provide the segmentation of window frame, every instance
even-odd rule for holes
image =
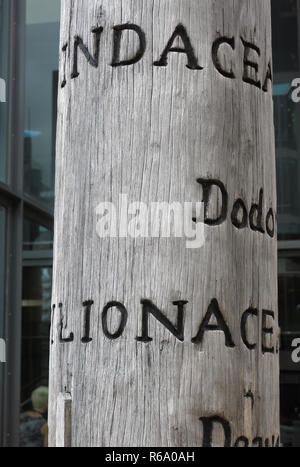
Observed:
[[[9,447],[16,447],[19,443],[19,425],[21,373],[22,302],[23,234],[23,222],[25,217],[53,231],[54,216],[53,212],[24,193],[24,108],[25,86],[25,37],[26,1],[10,0],[9,25],[9,66],[8,107],[8,137],[7,160],[7,184],[0,181],[0,203],[6,210],[7,215],[6,228],[6,275],[4,312],[5,316],[5,337],[7,345],[7,362],[4,366],[4,378],[2,392],[0,389],[0,446]]]

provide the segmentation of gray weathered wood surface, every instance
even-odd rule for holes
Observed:
[[[66,393],[60,393],[57,398],[56,413],[56,447],[71,447],[72,420],[72,402],[71,395]]]
[[[260,58],[252,49],[248,58],[259,64],[258,74],[263,84],[271,54],[270,0],[62,0],[60,81],[58,113],[55,250],[50,371],[50,444],[55,446],[59,427],[57,404],[59,394],[68,392],[72,399],[72,446],[201,446],[203,442],[203,418],[215,417],[212,445],[224,446],[224,429],[217,420],[227,420],[230,425],[231,445],[248,441],[250,445],[277,441],[279,433],[279,386],[277,300],[277,240],[250,228],[238,229],[230,222],[234,200],[242,199],[249,213],[252,203],[258,203],[262,188],[264,227],[269,207],[276,211],[276,193],[272,94],[270,81],[267,93],[243,80],[245,48],[241,38],[260,47]],[[127,194],[130,201],[202,202],[202,189],[197,179],[221,180],[229,193],[228,219],[219,226],[205,225],[205,245],[200,249],[186,249],[186,238],[100,239],[97,233],[97,206],[104,201],[118,203],[120,193]],[[136,24],[146,33],[146,49],[143,59],[133,65],[112,67],[113,25]],[[171,302],[185,300],[185,340],[181,342],[151,315],[149,322],[150,343],[137,342],[142,324],[141,299],[151,300],[175,325],[178,309]],[[154,66],[179,23],[186,28],[201,70],[187,69],[187,55],[169,52],[167,67]],[[128,321],[122,336],[114,341],[105,337],[102,325],[102,311],[106,304],[114,301],[122,303],[128,311]],[[224,331],[206,331],[201,344],[191,343],[213,299],[218,303],[236,347],[225,346]],[[79,36],[92,54],[94,34],[91,29],[102,26],[98,68],[89,62],[78,47],[78,77],[71,79],[75,35]],[[222,68],[235,73],[235,80],[224,76],[213,66],[212,43],[221,36],[235,39],[235,51],[229,44],[220,46],[218,56]],[[122,35],[121,60],[134,56],[139,44],[135,33]],[[247,320],[247,342],[257,346],[251,350],[243,343],[241,332],[241,317],[249,307],[258,309],[258,316],[250,315]],[[86,301],[92,301],[90,324],[91,343],[82,343]],[[214,217],[222,202],[216,187],[211,195],[209,215]],[[75,334],[72,342],[59,342],[61,319],[63,323],[63,339]],[[275,321],[269,315],[263,323],[263,310],[274,311]],[[274,353],[262,353],[262,345],[275,348]],[[112,317],[108,329],[115,330],[118,324]],[[177,38],[173,46],[184,47]],[[262,330],[273,327],[273,335]]]

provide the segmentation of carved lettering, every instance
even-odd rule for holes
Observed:
[[[269,81],[271,84],[270,89],[272,90],[273,75],[272,72],[272,65],[270,61],[268,64],[268,68],[265,80],[262,88],[264,92],[268,92],[269,88]]]
[[[266,231],[264,228],[264,208],[263,203],[264,191],[262,188],[259,193],[259,202],[252,204],[249,215],[247,209],[246,204],[240,197],[235,201],[231,213],[231,221],[234,227],[240,230],[244,229],[250,226],[250,229],[255,232],[264,233],[266,232],[270,238],[275,238],[275,232],[276,224],[274,210],[270,208],[266,217]],[[229,195],[225,186],[220,180],[199,178],[197,181],[202,187],[203,191],[202,197],[202,201],[204,204],[204,223],[210,226],[217,226],[222,224],[227,220],[229,204]],[[218,208],[218,214],[214,217],[210,217],[209,212],[213,207]],[[221,204],[218,196],[213,195],[213,188],[219,190],[221,197]]]
[[[127,323],[128,317],[128,313],[124,305],[119,302],[113,302],[115,301],[108,303],[104,308],[102,314],[102,326],[104,334],[107,338],[111,340],[115,340],[119,338],[123,333],[125,329]],[[114,333],[112,333],[108,330],[108,326],[107,319],[109,310],[113,309],[113,307],[117,309],[121,316],[120,322],[118,330]]]
[[[214,415],[209,417],[201,417],[200,420],[203,426],[203,437],[202,446],[208,448],[212,448],[214,444],[213,437],[214,431],[217,426],[221,427],[224,437],[224,441],[223,446],[226,448],[232,447],[237,447],[248,448],[252,443],[252,447],[270,447],[270,438],[263,438],[262,436],[258,436],[251,441],[249,438],[243,435],[239,436],[232,444],[232,430],[230,422],[223,417],[218,415]],[[280,436],[272,436],[272,447],[280,447]]]
[[[224,332],[225,338],[225,344],[227,347],[234,348],[235,346],[230,331],[220,310],[218,302],[215,298],[210,304],[207,312],[203,320],[197,335],[192,339],[192,343],[197,344],[202,343],[204,335],[206,331],[220,331]],[[213,316],[216,320],[218,325],[209,324]]]
[[[151,301],[147,300],[142,300],[141,303],[143,307],[142,310],[142,336],[136,338],[138,341],[146,343],[151,342],[153,339],[149,335],[149,316],[150,314],[172,333],[179,341],[184,341],[184,306],[189,303],[186,301],[179,301],[173,302],[173,306],[177,306],[178,310],[177,319],[177,323],[176,328],[169,320]]]
[[[271,238],[274,238],[275,234],[275,218],[274,213],[272,208],[271,208],[268,213],[266,219],[266,230],[268,234]]]
[[[253,231],[262,232],[260,233],[265,233],[265,231],[262,224],[263,224],[263,191],[261,188],[259,196],[259,204],[253,204],[251,208],[250,215],[250,226]]]
[[[212,59],[215,67],[219,72],[221,75],[227,78],[235,79],[235,75],[232,68],[230,69],[232,70],[226,70],[223,68],[219,58],[219,50],[221,46],[225,44],[229,45],[232,49],[233,50],[235,50],[235,39],[234,37],[230,38],[224,37],[222,37],[215,40],[212,47]]]
[[[69,336],[69,337],[64,338],[63,335],[64,326],[63,319],[63,314],[62,310],[63,308],[63,304],[61,303],[59,304],[60,316],[60,337],[59,339],[60,343],[64,344],[65,343],[70,343],[74,341],[74,333],[71,332]]]
[[[247,323],[250,316],[258,317],[258,310],[256,309],[250,308],[244,312],[242,316],[241,323],[241,335],[243,342],[248,349],[252,350],[256,349],[257,345],[256,343],[251,344],[248,339],[247,334]]]
[[[67,83],[66,76],[66,58],[68,46],[68,43],[67,43],[62,47],[63,57],[63,78],[61,84],[61,88],[63,88],[65,87]]]
[[[91,308],[94,303],[92,300],[82,303],[85,309],[84,322],[84,335],[81,340],[82,343],[87,344],[91,342],[92,340],[92,338],[90,336],[90,322],[91,312]]]
[[[253,351],[257,349],[261,333],[261,348],[262,354],[269,353],[275,354],[275,347],[266,344],[266,336],[274,334],[274,326],[267,327],[269,319],[275,320],[275,312],[267,310],[262,310],[262,318],[260,321],[260,310],[251,307],[241,314],[240,327],[240,334],[242,343],[249,351]],[[180,342],[184,342],[185,338],[185,308],[189,301],[187,300],[182,300],[171,302],[177,309],[177,315],[176,324],[173,324],[165,315],[151,300],[141,299],[142,311],[142,326],[141,335],[135,338],[137,341],[145,344],[152,342],[153,338],[150,336],[149,327],[150,315],[160,323]],[[229,327],[220,309],[219,304],[217,299],[212,299],[210,303],[196,335],[191,340],[192,344],[197,345],[202,343],[206,332],[222,332],[225,337],[225,346],[229,348],[237,348]],[[123,335],[129,318],[129,313],[123,304],[117,301],[111,301],[103,307],[102,316],[102,324],[103,334],[110,340],[117,340]],[[81,344],[90,344],[93,340],[90,335],[91,329],[91,315],[92,307],[95,306],[93,299],[82,303],[84,308],[83,321],[83,335],[81,338]],[[67,327],[67,323],[64,323],[63,308],[62,302],[59,306],[60,315],[59,320],[59,343],[74,343],[74,334],[72,331],[68,336],[64,336],[64,331]],[[117,313],[120,318],[116,332],[109,331],[109,325],[108,312]],[[255,319],[258,324],[262,323],[260,327],[256,326],[254,329],[255,335],[251,340],[248,334],[249,318]],[[52,305],[52,321],[53,322],[56,305]],[[54,336],[51,335],[51,343],[54,344]],[[251,390],[245,397],[251,396]],[[136,316],[136,312],[131,317]]]
[[[204,220],[206,224],[212,226],[216,226],[222,224],[226,220],[228,211],[228,194],[224,185],[221,181],[217,180],[210,180],[201,178],[196,181],[203,187],[203,197],[202,201],[204,204]],[[213,186],[216,186],[220,191],[222,196],[222,200],[221,211],[218,217],[214,219],[209,218],[208,212],[209,210],[209,204],[211,196],[211,191]]]
[[[214,416],[210,417],[205,417],[199,418],[203,425],[203,447],[209,448],[213,447],[213,436],[214,424],[220,424],[223,430],[225,439],[224,442],[224,447],[231,447],[231,430],[230,423],[222,417],[218,416]]]
[[[83,54],[87,60],[89,64],[95,68],[98,68],[99,63],[100,41],[101,35],[103,31],[103,27],[94,27],[91,31],[94,35],[94,55],[92,56],[89,51],[87,46],[83,42],[82,38],[78,36],[75,36],[74,44],[73,63],[73,70],[71,76],[72,80],[79,76],[78,67],[78,49],[82,51]]]
[[[264,92],[272,92],[272,85],[273,80],[272,69],[272,62],[268,56],[265,62],[267,71],[265,75],[259,77],[259,63],[254,57],[260,58],[261,54],[260,47],[241,37],[241,40],[244,47],[243,56],[239,57],[236,53],[236,48],[237,37],[233,36],[222,36],[214,39],[211,49],[211,57],[213,64],[216,69],[224,78],[233,80],[237,78],[235,71],[238,60],[242,62],[243,68],[243,81],[260,89]],[[139,25],[129,22],[125,24],[112,26],[112,60],[110,64],[113,68],[130,66],[135,64],[142,60],[147,50],[147,38],[145,33]],[[66,64],[68,56],[72,56],[72,66],[71,79],[79,77],[78,64],[79,49],[93,68],[99,68],[100,39],[104,28],[100,26],[92,27],[91,31],[94,36],[93,53],[90,52],[88,46],[84,44],[82,37],[76,35],[72,44],[66,43],[62,48],[62,73],[61,88],[65,88],[67,83],[66,72]],[[179,23],[176,27],[161,55],[159,59],[153,62],[153,66],[160,67],[167,67],[170,53],[182,54],[186,55],[187,61],[186,67],[191,70],[200,71],[205,68],[200,65],[187,29],[183,24]],[[136,53],[131,57],[121,59],[122,41],[125,32],[130,32],[136,34],[139,44]],[[221,52],[225,53],[225,48],[230,49],[232,56],[231,65],[226,65],[222,63]],[[70,48],[70,53],[66,53],[68,48]],[[182,46],[178,45],[181,40]]]
[[[170,52],[182,53],[187,55],[188,61],[187,68],[194,70],[201,70],[204,68],[198,65],[198,61],[195,55],[194,49],[191,43],[191,41],[185,28],[181,23],[176,28],[166,47],[163,52],[159,61],[154,62],[154,66],[161,67],[166,67],[168,64],[168,56]],[[185,48],[173,47],[174,41],[179,37],[182,41]]]
[[[261,88],[261,82],[258,77],[259,66],[257,62],[252,61],[250,58],[250,54],[254,52],[255,53],[260,57],[260,48],[255,45],[241,38],[242,42],[244,46],[244,68],[243,81],[247,83],[255,86],[259,88]],[[250,70],[254,70],[255,72],[255,77],[254,79],[251,75]]]
[[[246,206],[242,199],[238,199],[234,204],[231,216],[231,220],[233,225],[238,229],[240,230],[246,228],[248,225],[248,214]],[[240,213],[242,217],[240,219],[239,217]]]
[[[267,324],[268,318],[272,318],[273,321],[275,319],[275,315],[273,311],[265,310],[263,310],[262,313],[262,351],[265,355],[265,353],[270,353],[274,354],[275,350],[274,346],[270,347],[267,346],[265,342],[266,335],[273,335],[274,331],[273,327],[267,327]]]
[[[114,37],[113,41],[114,45],[113,50],[113,57],[111,65],[112,67],[116,67],[127,66],[132,65],[138,62],[143,58],[146,48],[146,38],[145,34],[142,29],[138,26],[133,24],[126,24],[113,27],[114,33]],[[139,48],[135,56],[131,58],[126,59],[120,62],[121,45],[122,37],[124,31],[132,31],[136,33],[139,39]]]
[[[262,448],[264,447],[263,438],[261,437],[256,437],[253,441],[253,447],[257,447]]]
[[[237,447],[241,447],[248,448],[249,446],[249,440],[244,436],[240,436],[236,441],[234,445],[234,447],[239,448]]]

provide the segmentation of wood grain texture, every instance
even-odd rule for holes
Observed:
[[[72,420],[72,402],[71,395],[64,393],[60,393],[57,398],[56,415],[56,447],[63,448],[71,447]]]
[[[252,203],[257,203],[262,188],[264,220],[270,207],[276,210],[275,161],[272,94],[243,81],[245,49],[240,37],[260,47],[260,58],[252,51],[248,60],[259,61],[259,74],[264,82],[271,53],[270,0],[62,0],[61,47],[69,45],[61,54],[60,81],[66,75],[66,83],[59,91],[56,175],[55,248],[53,300],[50,369],[50,445],[56,444],[58,393],[69,392],[72,398],[72,446],[202,446],[204,439],[203,417],[219,417],[230,422],[231,446],[243,435],[251,444],[256,437],[271,441],[279,436],[279,374],[278,353],[262,353],[262,344],[278,346],[277,301],[277,239],[248,228],[237,230],[229,217],[235,200],[243,199],[249,213]],[[121,193],[128,194],[130,201],[198,202],[203,199],[199,178],[221,180],[229,193],[228,219],[219,226],[205,226],[205,246],[197,250],[187,250],[185,238],[100,239],[97,234],[97,204],[106,201],[117,203]],[[113,25],[138,24],[146,34],[146,51],[142,60],[131,66],[112,67]],[[144,344],[135,339],[141,335],[142,299],[151,300],[174,324],[178,313],[172,302],[186,299],[185,338],[182,343],[154,318],[150,317],[150,334],[154,341]],[[188,70],[186,54],[169,53],[167,67],[154,67],[178,24],[185,26],[202,70]],[[223,331],[207,331],[200,345],[192,342],[213,298],[217,301],[235,344],[234,348],[226,346]],[[122,302],[128,311],[128,321],[120,339],[110,340],[102,332],[102,309],[111,301]],[[102,26],[98,68],[88,63],[82,51],[78,51],[78,77],[71,80],[74,38],[79,35],[92,53],[93,37],[91,28]],[[225,44],[219,51],[222,67],[234,70],[235,79],[226,78],[218,72],[212,61],[212,44],[220,36],[235,37],[235,51]],[[244,345],[241,334],[241,317],[249,307],[258,309],[258,317],[251,316],[247,323],[248,339],[257,346],[251,351]],[[83,302],[94,301],[91,311],[91,342],[83,345],[84,315]],[[133,57],[137,48],[136,36],[128,34],[122,44],[122,57]],[[216,446],[224,446],[224,429],[216,422],[211,443]],[[263,310],[273,310],[276,320],[263,323]],[[63,338],[75,334],[72,342],[59,342],[61,318],[63,322]],[[212,194],[213,204],[220,207],[220,194],[216,189]],[[273,325],[273,335],[264,333],[262,329]]]

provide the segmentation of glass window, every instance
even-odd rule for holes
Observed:
[[[281,414],[281,441],[284,447],[300,447],[300,393],[299,389],[300,383],[300,377],[299,373],[290,373],[286,372],[281,374],[281,383],[280,390],[281,394],[280,398]]]
[[[296,337],[300,337],[300,257],[289,256],[291,257],[279,258],[279,322],[281,330],[281,349],[288,351],[292,348],[291,346],[292,340]]]
[[[5,209],[0,206],[0,338],[4,338],[4,297],[5,275],[5,236],[6,228]]]
[[[292,341],[300,336],[300,256],[296,251],[282,255],[279,259],[279,322],[281,330],[281,353],[280,357],[281,367],[281,373],[280,377],[281,383],[280,395],[281,419],[281,434],[282,442],[284,446],[300,447],[300,365],[292,362]]]
[[[33,266],[23,268],[23,288],[22,311],[22,375],[21,398],[21,410],[29,409],[31,393],[40,386],[48,386],[49,358],[49,340],[51,313],[51,299],[52,271],[52,267]]]
[[[53,241],[53,233],[44,227],[38,224],[32,222],[26,219],[25,219],[24,223],[23,252],[44,251],[51,251],[51,255],[52,257]]]
[[[298,22],[298,7],[297,0],[272,0],[272,18],[273,40],[274,68],[276,72],[299,71],[299,48],[297,24]]]
[[[0,380],[0,434],[2,431],[2,421],[3,419],[1,411],[2,411],[2,401],[3,383],[4,363],[1,362],[6,359],[6,351],[4,342],[6,337],[5,332],[5,305],[4,301],[5,291],[5,259],[6,237],[6,214],[5,209],[0,206],[0,340]]]
[[[59,36],[60,0],[53,0],[49,2],[38,0],[27,0],[26,5],[26,72],[25,95],[25,124],[24,141],[25,173],[24,188],[26,193],[49,207],[53,206],[54,191],[55,145],[56,125],[58,70]]]
[[[22,370],[21,393],[21,410],[22,412],[32,409],[31,404],[31,395],[34,390],[42,386],[48,386],[49,358],[49,339],[51,315],[52,267],[53,234],[45,228],[26,219],[24,223],[23,262],[23,282],[22,305]]]
[[[279,240],[300,240],[300,130],[300,105],[293,102],[291,98],[291,85],[293,80],[300,77],[300,39],[299,32],[300,0],[272,0],[273,57],[274,77],[273,85],[275,126],[278,206],[278,234]],[[281,413],[281,439],[284,446],[300,446],[300,365],[292,362],[292,341],[300,335],[300,252],[296,250],[286,253],[280,252],[279,263],[279,301],[279,322],[281,329],[281,350],[280,357],[281,373],[280,377],[281,383],[280,395]]]
[[[300,239],[300,191],[298,181],[300,177],[300,105],[292,102],[291,97],[291,84],[294,78],[300,78],[300,55],[298,31],[299,13],[299,2],[295,0],[272,0],[273,37],[274,90],[275,133],[276,143],[277,181],[278,203],[278,226],[279,240],[295,240]]]
[[[0,181],[5,182],[7,178],[7,99],[8,77],[8,27],[9,23],[8,19],[9,11],[9,0],[0,0],[0,45],[1,43],[0,52]]]

